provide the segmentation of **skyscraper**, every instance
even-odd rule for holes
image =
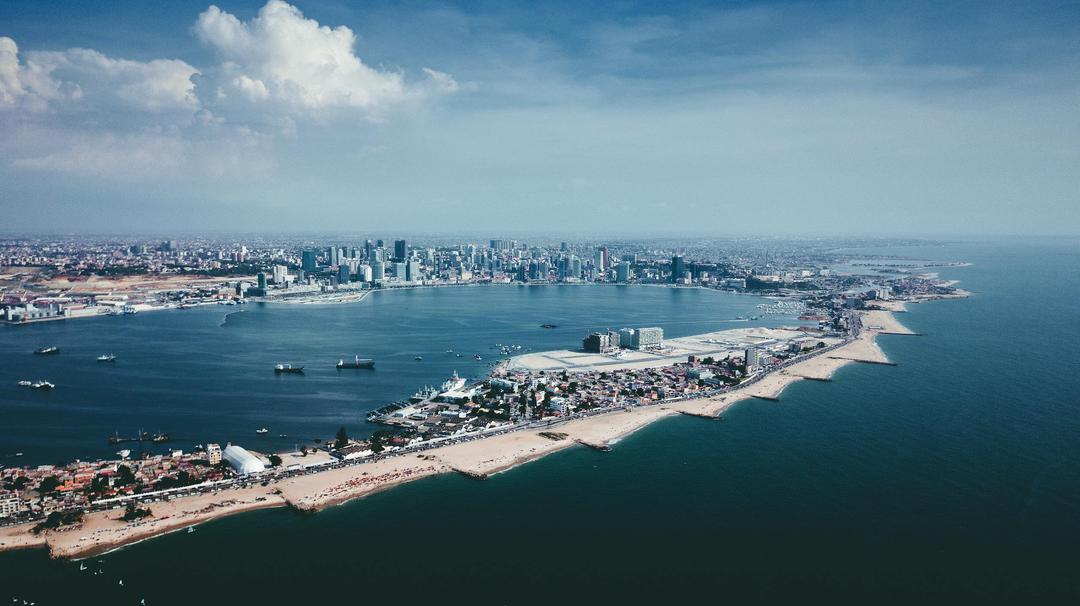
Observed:
[[[406,263],[406,281],[415,281],[420,279],[420,262],[413,260]]]
[[[676,283],[681,280],[685,272],[684,259],[682,255],[673,255],[671,262],[671,282]]]
[[[314,250],[304,250],[302,253],[302,269],[306,272],[314,272],[316,269],[316,255]]]
[[[406,240],[402,239],[400,240],[395,240],[394,247],[394,259],[397,261],[404,261],[407,257],[407,245]]]

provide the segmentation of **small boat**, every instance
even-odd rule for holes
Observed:
[[[419,355],[418,355],[414,357],[414,360],[418,361],[422,361],[423,359],[423,357]]]
[[[556,324],[552,324],[546,323],[540,325],[541,328],[550,329],[558,328]]]
[[[39,380],[31,384],[31,387],[35,389],[42,389],[46,390],[53,389],[55,385],[45,380]]]
[[[477,354],[474,356],[477,361],[481,361],[482,359],[482,357],[478,354]]]
[[[80,563],[79,571],[83,571],[87,570],[85,563]]]
[[[283,434],[279,434],[279,438],[287,438],[288,436],[287,434],[281,433]]]
[[[263,427],[264,428],[257,429],[255,433],[260,435],[265,434],[267,434],[269,430],[267,428]]]
[[[195,528],[192,526],[193,527],[188,527],[187,532],[188,534],[195,532]]]
[[[152,436],[151,441],[155,443],[162,443],[170,441],[170,437],[169,434],[162,432],[158,432]]]
[[[18,381],[18,386],[28,387],[32,386],[32,381],[26,380],[22,380]]]
[[[292,364],[282,363],[276,364],[274,369],[276,373],[284,373],[303,374],[304,366],[293,366]]]
[[[44,355],[55,354],[59,353],[58,347],[54,346],[48,346],[35,350],[34,354],[40,355]]]
[[[113,354],[104,354],[97,357],[97,361],[102,362],[113,362],[117,357]]]

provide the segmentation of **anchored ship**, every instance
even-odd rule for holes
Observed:
[[[339,369],[369,369],[374,367],[374,359],[361,359],[357,354],[352,361],[342,359],[337,362],[336,367]]]

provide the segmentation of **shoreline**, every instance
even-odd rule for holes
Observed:
[[[752,384],[718,396],[656,404],[553,423],[549,428],[522,430],[385,458],[361,465],[354,465],[272,481],[264,487],[255,479],[252,486],[149,503],[154,517],[131,523],[120,522],[121,509],[87,513],[78,525],[33,535],[31,522],[0,528],[0,551],[30,548],[46,548],[51,558],[78,558],[101,554],[184,528],[239,513],[277,507],[291,507],[300,513],[313,513],[419,479],[446,473],[459,473],[471,478],[484,479],[578,444],[607,451],[611,444],[654,422],[678,414],[714,418],[744,400],[754,398],[776,400],[790,384],[803,380],[829,381],[838,369],[855,362],[892,364],[876,342],[877,334],[916,335],[896,319],[893,313],[904,311],[904,302],[896,301],[887,309],[862,311],[864,329],[859,337],[832,350],[772,372]],[[962,298],[965,294],[946,298]]]

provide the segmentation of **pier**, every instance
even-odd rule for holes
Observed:
[[[691,412],[683,410],[678,410],[679,413],[688,416],[700,418],[710,420],[716,421],[723,420],[721,415],[710,415],[708,414]]]
[[[776,396],[771,396],[755,394],[749,394],[752,398],[769,401],[775,402],[779,402],[780,398]]]
[[[470,479],[477,480],[487,480],[489,476],[487,474],[454,467],[452,470]]]
[[[609,452],[612,450],[610,446],[606,444],[599,444],[586,441],[579,439],[573,440],[579,444],[580,444],[601,452]]]

